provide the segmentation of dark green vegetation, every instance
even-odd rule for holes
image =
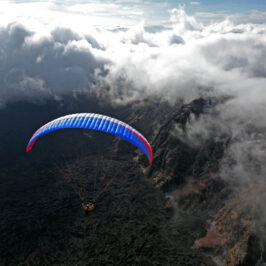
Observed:
[[[178,215],[165,208],[165,197],[162,191],[153,187],[141,170],[147,163],[143,157],[140,162],[132,159],[136,155],[134,147],[104,134],[72,131],[51,134],[39,140],[34,148],[29,154],[25,154],[25,147],[29,138],[35,129],[45,122],[62,114],[76,112],[97,112],[106,113],[129,121],[138,116],[125,108],[115,109],[94,105],[77,101],[70,108],[66,98],[63,107],[58,107],[58,103],[52,102],[39,106],[28,104],[18,104],[10,106],[0,112],[1,119],[7,126],[1,128],[1,146],[0,203],[0,224],[1,228],[0,265],[96,265],[196,265],[213,265],[210,259],[199,252],[190,248],[196,238],[205,233],[203,220],[186,214]],[[105,182],[100,179],[107,172],[105,179],[109,180],[114,176],[113,182],[97,201],[95,210],[86,216],[80,205],[80,200],[63,177],[63,173],[57,168],[64,168],[77,183],[83,182],[89,200],[93,192],[93,185],[97,162],[100,162],[101,170],[98,175],[96,190]],[[132,150],[129,154],[125,152],[128,148]],[[97,156],[99,149],[101,156]]]

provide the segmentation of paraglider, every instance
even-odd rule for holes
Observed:
[[[71,128],[87,129],[105,132],[119,137],[131,143],[137,147],[144,152],[149,161],[149,164],[151,164],[153,157],[152,150],[150,145],[146,138],[139,132],[135,129],[127,124],[123,122],[113,118],[99,114],[89,113],[80,113],[63,116],[51,121],[40,128],[34,133],[29,142],[26,148],[26,151],[29,152],[32,148],[38,138],[53,131]],[[103,193],[112,182],[112,180],[106,184],[104,188],[92,201],[87,204],[84,203],[84,198],[82,197],[70,178],[66,176],[66,179],[72,186],[74,190],[81,200],[81,204],[84,211],[87,213],[91,212],[94,209],[97,198]]]
[[[34,133],[29,142],[25,151],[29,152],[38,138],[41,136],[56,130],[70,128],[79,128],[95,130],[101,131],[115,135],[120,137],[131,143],[137,147],[145,153],[149,161],[150,165],[152,161],[152,150],[150,145],[146,138],[139,132],[127,124],[123,122],[113,118],[106,116],[98,114],[90,113],[81,113],[77,114],[67,115],[56,119],[46,124],[40,128]]]

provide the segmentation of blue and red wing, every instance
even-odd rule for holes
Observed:
[[[140,149],[145,153],[148,158],[150,163],[152,162],[153,156],[151,147],[149,143],[143,135],[133,128],[127,124],[123,122],[116,119],[98,114],[90,113],[82,113],[78,114],[74,114],[61,117],[50,122],[46,124],[36,131],[30,140],[25,151],[29,152],[33,146],[35,142],[39,137],[48,133],[54,131],[61,129],[72,128],[80,128],[87,129],[96,130],[112,134],[120,137],[131,143]]]

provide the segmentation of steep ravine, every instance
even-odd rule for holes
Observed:
[[[219,176],[219,169],[224,153],[230,145],[230,136],[215,131],[199,145],[191,145],[184,136],[188,133],[191,117],[198,117],[212,111],[219,102],[212,99],[199,99],[187,104],[173,107],[173,111],[157,131],[156,135],[151,137],[154,151],[154,162],[146,172],[146,176],[152,180],[153,185],[168,193],[167,206],[177,212],[181,211],[205,220],[206,235],[193,243],[192,248],[210,255],[218,265],[262,265],[265,260],[265,253],[261,247],[265,240],[263,234],[265,227],[265,222],[260,216],[260,210],[263,218],[262,197],[265,197],[265,182],[240,190],[236,193],[226,181]],[[176,127],[181,128],[178,132],[174,131]],[[251,197],[248,201],[246,196]],[[261,200],[256,200],[257,196]]]

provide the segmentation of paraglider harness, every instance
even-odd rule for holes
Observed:
[[[81,197],[80,196],[81,202],[81,203],[83,210],[87,213],[92,211],[93,209],[94,211],[96,201],[103,193],[111,184],[113,181],[113,177],[105,186],[96,196],[92,201],[87,204],[84,204],[84,199]]]
[[[87,203],[89,204],[84,204],[83,200],[81,204],[83,209],[86,213],[93,211],[92,210],[94,209],[95,205],[95,201],[93,200],[94,201]]]
[[[97,195],[94,196],[92,201],[86,204],[84,202],[84,198],[79,190],[75,185],[73,181],[68,175],[63,168],[60,168],[60,167],[56,165],[58,168],[63,174],[63,176],[66,180],[72,187],[74,191],[78,196],[81,201],[81,203],[83,210],[87,213],[88,213],[94,210],[96,201],[111,184],[113,182],[113,178],[105,185],[103,189],[99,191]],[[94,190],[93,194],[95,194],[96,181],[96,177],[95,175],[94,182]],[[98,169],[98,166],[97,167]]]

